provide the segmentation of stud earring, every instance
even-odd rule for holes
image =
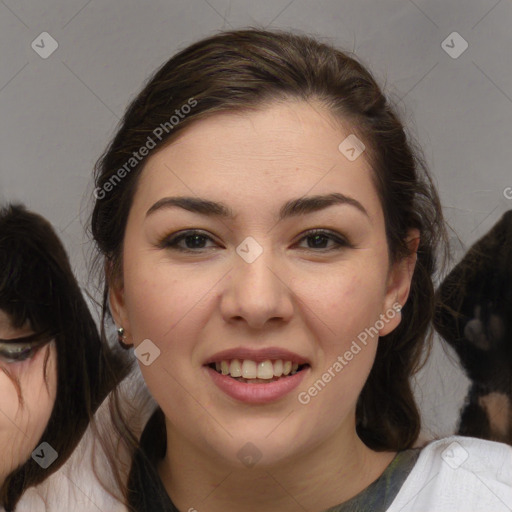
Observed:
[[[125,341],[125,331],[123,327],[119,327],[117,330],[118,340],[119,343],[123,349],[128,350],[131,348],[131,345],[126,344]]]

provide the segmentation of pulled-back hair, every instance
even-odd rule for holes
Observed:
[[[95,203],[91,221],[92,233],[100,254],[108,261],[104,295],[104,321],[109,315],[107,304],[108,282],[120,274],[123,242],[128,216],[140,176],[148,157],[172,142],[190,126],[220,112],[240,112],[261,109],[277,100],[319,101],[331,115],[363,141],[384,215],[390,259],[394,263],[410,253],[406,238],[411,229],[419,229],[420,240],[409,298],[402,310],[402,320],[399,326],[379,342],[375,363],[360,395],[356,409],[357,431],[364,443],[374,450],[402,450],[412,446],[420,431],[420,415],[412,393],[410,377],[421,365],[422,351],[431,339],[430,325],[434,304],[433,276],[436,270],[436,249],[440,240],[447,240],[439,199],[420,150],[405,133],[402,123],[371,74],[356,58],[308,36],[282,31],[267,31],[253,28],[220,33],[199,41],[180,51],[157,70],[128,108],[112,141],[97,163],[95,173]]]
[[[57,394],[50,418],[40,440],[49,443],[58,454],[58,458],[47,469],[43,469],[31,458],[11,473],[6,479],[0,490],[0,503],[8,512],[13,510],[21,495],[26,489],[41,482],[62,466],[78,443],[95,411],[107,394],[126,375],[124,356],[102,344],[97,328],[73,273],[64,247],[50,224],[41,216],[31,212],[21,205],[10,205],[0,209],[0,307],[9,317],[14,328],[20,328],[28,324],[36,334],[48,333],[48,340],[55,340],[57,364]],[[23,389],[18,388],[19,397],[22,404]],[[44,369],[46,371],[47,353]]]

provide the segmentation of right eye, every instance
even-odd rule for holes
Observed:
[[[0,359],[8,363],[18,362],[23,361],[31,357],[36,352],[40,345],[31,344],[23,343],[10,343],[0,342]]]
[[[204,252],[206,250],[211,249],[211,247],[203,247],[203,244],[208,240],[215,243],[212,238],[201,231],[190,229],[191,230],[186,230],[170,236],[165,237],[160,243],[160,247],[183,252],[196,253]],[[185,247],[181,246],[179,242],[185,242]],[[192,247],[187,247],[187,242],[191,243]]]
[[[29,336],[5,340],[7,339],[0,339],[0,360],[9,363],[14,363],[24,361],[35,355],[39,348],[40,348],[56,336],[57,334],[48,330],[40,333],[36,333]]]

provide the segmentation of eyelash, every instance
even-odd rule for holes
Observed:
[[[39,333],[35,333],[31,335],[9,340],[0,339],[0,360],[1,360],[7,363],[15,363],[24,361],[29,359],[37,353],[39,349],[48,343],[53,338],[58,334],[55,332],[50,330],[46,330]]]
[[[208,249],[201,248],[196,250],[179,247],[177,243],[189,237],[198,236],[214,241],[211,237],[198,230],[187,230],[179,234],[165,238],[160,242],[159,247],[187,253],[197,253],[203,252]],[[329,252],[335,250],[340,250],[343,248],[352,248],[353,246],[344,238],[326,230],[320,229],[313,229],[306,232],[299,242],[305,239],[315,236],[323,236],[336,243],[338,246],[330,249],[323,249],[317,250],[308,248],[305,250],[312,250],[315,252]]]
[[[40,344],[35,345],[19,344],[10,344],[5,347],[3,343],[0,343],[0,359],[7,363],[14,363],[24,361],[28,359],[34,355],[41,346]]]

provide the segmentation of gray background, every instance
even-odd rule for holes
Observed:
[[[72,263],[84,289],[92,289],[87,271],[92,249],[84,230],[90,211],[92,192],[91,169],[113,134],[127,104],[140,89],[145,79],[177,50],[217,30],[253,26],[301,30],[356,53],[372,71],[402,112],[409,131],[418,139],[439,186],[457,257],[489,229],[512,204],[507,192],[512,185],[512,148],[509,125],[512,119],[512,0],[349,0],[237,0],[108,1],[92,0],[0,0],[0,115],[1,121],[0,202],[18,200],[47,217],[57,228],[71,256]],[[469,381],[454,366],[454,357],[437,345],[427,366],[420,375],[417,391],[424,415],[426,433],[445,435],[452,432]],[[46,31],[59,43],[56,51],[44,60],[30,45]],[[441,45],[452,32],[458,32],[469,46],[458,58],[452,58]],[[458,50],[461,42],[448,38],[447,44]]]

